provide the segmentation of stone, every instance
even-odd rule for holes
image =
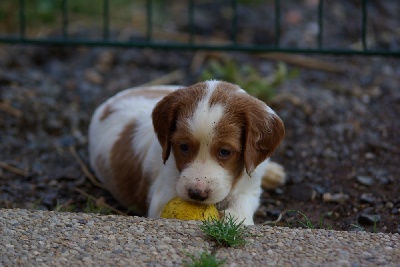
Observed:
[[[393,208],[391,212],[393,215],[396,215],[400,213],[399,208]]]
[[[357,176],[356,179],[357,182],[363,185],[370,186],[374,184],[374,179],[372,177],[368,176]]]
[[[370,193],[363,193],[360,197],[360,201],[364,203],[367,203],[372,204],[376,202],[376,198]]]
[[[380,215],[372,214],[360,214],[357,220],[359,224],[364,225],[372,225],[376,224],[380,222],[381,217]]]

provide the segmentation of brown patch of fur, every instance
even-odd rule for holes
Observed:
[[[259,112],[254,112],[249,114],[250,119],[248,121],[248,125],[246,130],[245,149],[245,161],[246,169],[249,174],[264,160],[272,155],[283,140],[285,133],[284,125],[282,121],[278,116],[270,114],[262,116]]]
[[[235,125],[242,130],[241,134],[244,162],[248,175],[262,162],[267,158],[270,157],[282,141],[285,133],[284,124],[278,116],[267,112],[265,103],[245,93],[239,92],[239,87],[228,83],[220,83],[218,86],[211,99],[211,104],[221,103],[225,108],[224,115],[220,122],[219,128],[223,129],[230,125]]]
[[[173,152],[175,157],[175,161],[177,169],[181,172],[188,164],[194,160],[198,153],[200,146],[200,142],[192,137],[192,133],[190,131],[187,127],[178,127],[178,131],[173,134],[171,140]],[[189,148],[187,152],[183,152],[179,146],[185,143]]]
[[[242,175],[244,170],[244,163],[242,141],[242,131],[239,123],[233,119],[235,117],[225,116],[225,120],[224,118],[220,121],[215,129],[215,138],[211,145],[211,155],[216,158],[216,159],[223,168],[229,171],[233,178],[233,187]],[[231,151],[231,156],[224,158],[219,156],[219,149],[226,149]]]
[[[133,207],[137,212],[145,214],[148,206],[147,199],[149,184],[147,177],[144,176],[140,160],[132,149],[132,142],[134,134],[135,122],[132,122],[126,126],[113,146],[111,152],[111,162],[110,160],[112,175],[112,179],[107,181],[108,187],[115,198],[122,204],[127,207]]]
[[[240,87],[234,84],[233,84],[226,82],[219,82],[216,87],[210,100],[210,106],[214,105],[215,104],[221,104],[225,105],[231,102],[232,97],[240,90]]]
[[[100,116],[100,121],[102,121],[108,118],[114,111],[114,109],[113,111],[110,105],[108,105],[104,108],[101,118]]]
[[[206,85],[205,83],[199,83],[184,89],[177,90],[163,98],[155,107],[152,114],[153,125],[159,141],[161,145],[163,152],[162,156],[165,163],[169,156],[171,149],[171,142],[172,134],[177,130],[177,122],[183,122],[192,115],[197,103],[204,97]]]

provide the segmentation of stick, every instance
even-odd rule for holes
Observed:
[[[346,71],[344,67],[340,66],[340,65],[329,62],[324,61],[317,59],[304,56],[290,54],[284,53],[269,53],[267,54],[260,54],[257,56],[264,58],[274,60],[283,61],[287,63],[295,65],[306,68],[315,69],[327,72],[336,73],[342,73]]]
[[[266,221],[261,224],[263,225],[276,225],[280,220],[281,222],[282,217],[284,213],[285,212],[283,212],[279,214],[278,218],[274,221]]]
[[[163,85],[178,81],[184,77],[184,75],[183,71],[179,70],[176,70],[172,72],[160,77],[148,82],[138,86],[136,87],[145,87],[150,86]]]
[[[0,102],[0,110],[1,110],[17,118],[21,118],[23,113],[19,110],[11,106],[10,105],[9,103],[5,102]]]
[[[85,175],[91,182],[94,185],[100,188],[105,189],[106,189],[104,185],[97,181],[96,177],[92,174],[91,173],[87,167],[81,159],[79,155],[77,154],[76,149],[72,146],[70,146],[70,151],[71,153],[78,163],[80,165],[81,169]]]
[[[76,191],[88,198],[94,201],[95,201],[96,205],[98,202],[99,204],[98,199],[97,199],[93,196],[78,188],[75,188],[75,192]],[[117,214],[126,216],[128,215],[111,206],[104,201],[102,201],[101,204],[102,205],[108,208]]]
[[[24,177],[28,177],[29,174],[28,171],[19,169],[19,168],[12,166],[7,163],[3,162],[0,161],[0,167],[8,171]]]

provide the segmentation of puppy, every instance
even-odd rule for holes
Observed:
[[[174,86],[163,86],[127,89],[110,98],[95,111],[89,127],[89,145],[90,163],[97,176],[120,203],[150,217],[158,218],[165,204],[171,199],[177,196],[185,200],[209,204],[216,204],[219,209],[248,225],[254,224],[253,215],[259,205],[262,179],[266,187],[272,188],[283,184],[285,180],[283,168],[275,163],[268,163],[268,159],[280,144],[284,136],[284,124],[271,108],[257,99],[249,95],[237,85],[219,81],[206,81],[186,88]]]

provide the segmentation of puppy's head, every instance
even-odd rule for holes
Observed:
[[[177,194],[183,199],[202,202],[206,204],[214,204],[225,199],[238,180],[246,172],[250,175],[259,164],[272,155],[284,137],[284,126],[281,120],[267,105],[246,93],[237,86],[229,83],[216,81],[208,81],[186,88],[180,89],[168,95],[157,104],[152,115],[154,128],[162,148],[162,156],[165,163],[172,152],[180,175],[176,185]]]

